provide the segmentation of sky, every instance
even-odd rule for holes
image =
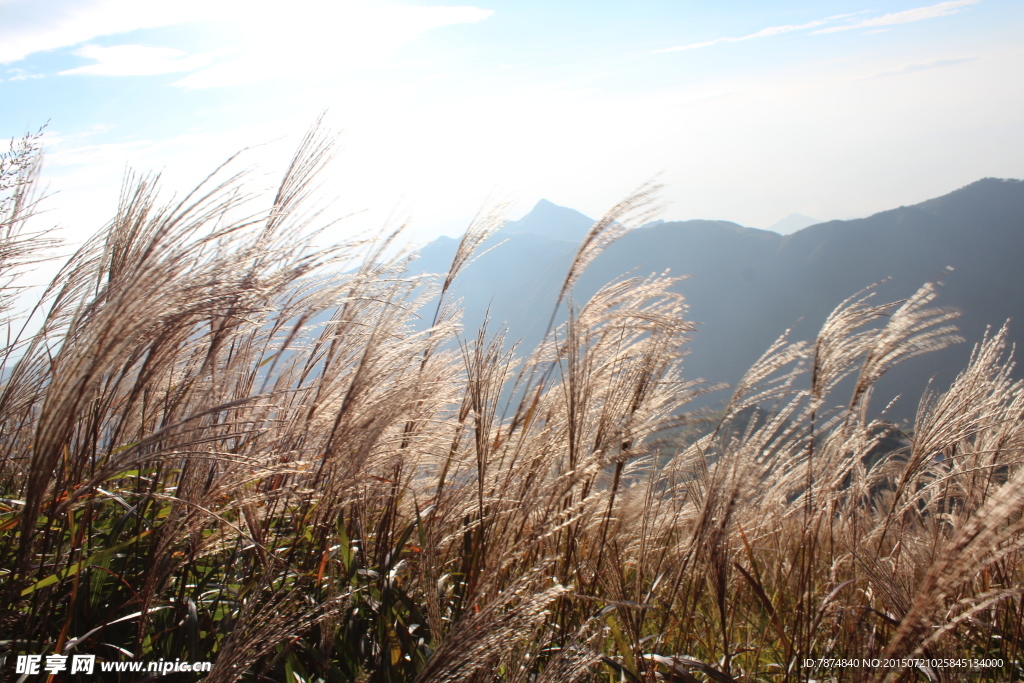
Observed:
[[[321,112],[337,141],[337,157],[322,178],[320,201],[344,220],[333,229],[339,239],[389,221],[409,221],[409,239],[424,241],[441,234],[458,235],[487,202],[512,201],[509,218],[521,216],[541,197],[596,217],[647,180],[658,177],[665,220],[723,219],[762,229],[795,212],[823,220],[854,218],[945,194],[982,177],[1024,178],[1024,4],[1018,0],[717,0],[479,0],[471,5],[375,0],[0,0],[0,137],[11,138],[46,124],[44,180],[52,195],[40,220],[57,226],[72,243],[97,231],[112,215],[126,170],[161,173],[166,192],[184,192],[238,150],[256,188],[271,187],[304,132]]]

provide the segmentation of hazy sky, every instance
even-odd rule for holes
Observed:
[[[512,216],[523,213],[541,196],[595,216],[660,171],[667,219],[712,218],[763,228],[795,211],[822,219],[855,217],[941,195],[984,176],[1024,178],[1024,4],[1018,0],[831,0],[801,1],[571,0],[487,0],[471,5],[365,0],[0,0],[0,135],[12,138],[49,120],[46,177],[55,196],[48,220],[63,223],[74,236],[93,232],[113,211],[125,167],[164,172],[167,186],[183,190],[239,148],[257,146],[244,158],[269,174],[255,179],[268,185],[305,129],[324,108],[341,150],[324,184],[324,195],[338,196],[337,213],[370,209],[346,225],[362,228],[394,211],[413,218],[414,237],[458,233],[487,196],[519,199]]]

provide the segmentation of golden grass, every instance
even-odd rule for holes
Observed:
[[[317,216],[302,216],[311,181],[329,155],[329,142],[314,129],[303,142],[270,208],[236,220],[247,203],[238,177],[217,175],[180,202],[159,206],[151,179],[129,181],[115,220],[71,258],[41,298],[46,319],[38,333],[9,336],[0,389],[0,638],[9,653],[91,653],[103,658],[214,660],[208,681],[451,681],[554,682],[585,681],[1010,680],[1020,675],[1022,637],[1023,391],[1009,373],[1005,331],[991,334],[953,385],[923,398],[912,435],[868,416],[873,385],[901,360],[956,342],[950,312],[932,307],[937,292],[928,284],[904,302],[876,305],[869,291],[840,304],[811,344],[781,339],[751,368],[711,426],[687,430],[686,404],[701,388],[684,380],[683,351],[693,329],[667,275],[611,282],[525,354],[508,352],[500,333],[460,335],[449,285],[499,222],[485,214],[469,229],[450,270],[431,285],[406,275],[406,257],[385,258],[383,245],[360,242],[313,248]],[[28,138],[17,163],[4,165],[0,274],[11,287],[43,237],[24,233],[36,151]],[[644,188],[594,225],[564,282],[566,302],[581,268],[650,205],[652,188]],[[989,668],[885,665],[811,670],[805,658],[1000,660]],[[431,329],[416,332],[415,318],[433,300]],[[847,376],[855,387],[848,398],[833,395]]]

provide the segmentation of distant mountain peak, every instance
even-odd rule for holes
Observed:
[[[768,227],[767,230],[779,233],[784,235],[793,233],[809,226],[824,222],[799,213],[792,213]]]
[[[553,239],[575,242],[582,240],[594,223],[592,219],[573,209],[557,205],[546,199],[540,199],[529,213],[518,220],[509,222],[503,230],[508,233],[525,233],[539,235]]]

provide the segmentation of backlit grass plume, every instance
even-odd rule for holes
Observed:
[[[10,317],[19,276],[46,237],[25,232],[39,152],[31,135],[3,159],[0,267],[8,333],[0,380],[0,655],[10,679],[15,654],[93,654],[99,662],[210,661],[209,681],[568,683],[572,681],[631,681],[1004,680],[1020,675],[1024,642],[1021,456],[1024,440],[1024,391],[1010,373],[1005,331],[991,333],[950,388],[932,387],[910,432],[871,417],[872,387],[903,359],[956,343],[952,312],[933,306],[938,290],[928,284],[901,303],[874,302],[870,290],[841,303],[814,341],[779,340],[755,363],[714,418],[686,413],[699,386],[686,380],[683,350],[694,329],[674,278],[659,274],[610,282],[585,303],[571,300],[580,271],[650,205],[653,188],[644,187],[595,224],[568,271],[558,301],[569,309],[536,349],[509,348],[500,332],[463,330],[447,294],[454,278],[499,224],[490,213],[475,221],[446,274],[410,277],[407,256],[360,240],[323,248],[325,219],[304,208],[315,177],[329,156],[329,140],[315,129],[303,141],[275,196],[262,208],[225,167],[183,199],[161,204],[154,178],[129,178],[112,222],[75,253],[39,298],[37,332]],[[985,667],[883,666],[813,671],[804,662],[822,658],[986,660]],[[109,673],[103,680],[145,680],[146,673]]]

